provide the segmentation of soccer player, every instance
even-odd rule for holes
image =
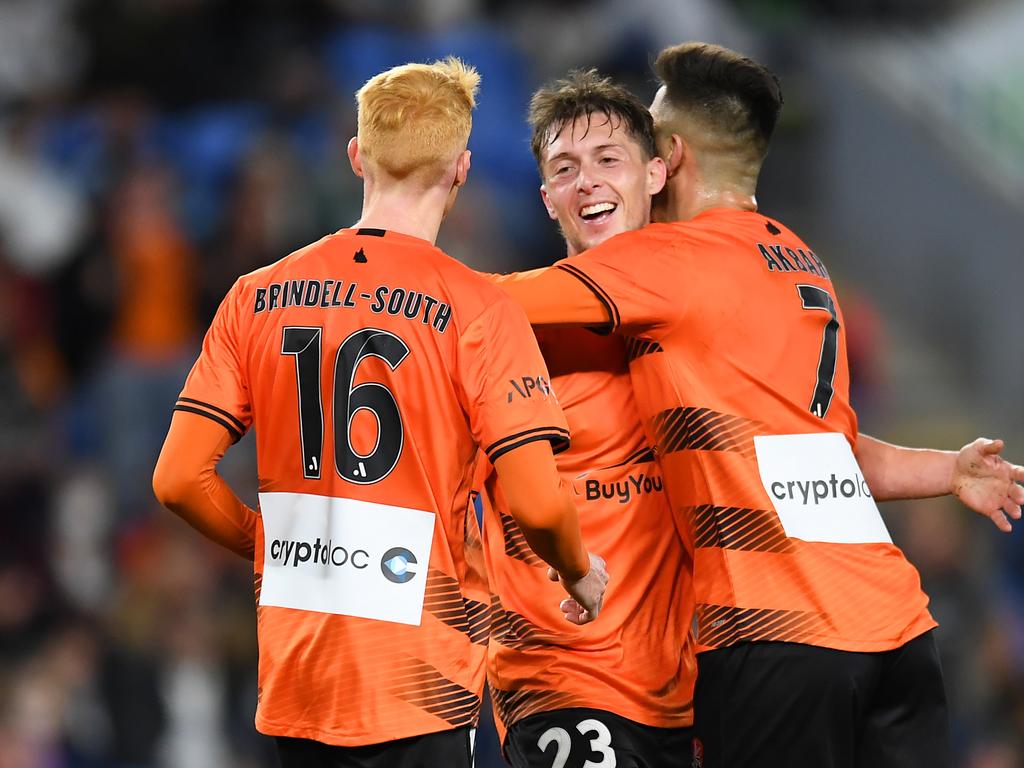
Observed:
[[[557,610],[557,587],[547,579],[545,564],[525,549],[501,488],[489,479],[484,534],[491,587],[500,600],[494,615],[488,661],[490,691],[506,757],[517,768],[689,765],[692,746],[692,692],[696,672],[691,631],[693,603],[689,556],[673,527],[662,479],[633,398],[626,359],[646,354],[645,346],[575,328],[538,330],[538,339],[573,437],[572,446],[556,458],[563,482],[575,488],[581,529],[588,545],[601,552],[613,573],[624,575],[609,584],[609,601],[598,622],[577,628],[566,624]],[[650,219],[651,196],[665,185],[665,165],[655,152],[653,123],[646,106],[624,88],[592,72],[578,72],[534,94],[531,104],[532,148],[540,170],[544,203],[565,237],[570,256],[621,232],[644,226]]]
[[[404,65],[375,76],[358,92],[358,136],[348,145],[352,168],[365,182],[361,221],[237,280],[220,307],[179,399],[153,481],[159,499],[206,535],[254,560],[260,659],[257,729],[276,737],[283,766],[468,766],[483,682],[489,600],[470,492],[479,446],[494,465],[528,548],[557,571],[564,587],[585,609],[572,615],[581,624],[598,616],[607,575],[601,561],[583,547],[570,492],[561,488],[551,451],[566,447],[567,427],[547,382],[549,377],[525,316],[501,291],[432,245],[469,171],[468,137],[479,76],[457,60]],[[214,470],[219,457],[251,426],[255,426],[260,480],[260,512],[245,508]]]
[[[757,211],[755,185],[782,102],[777,79],[761,65],[721,47],[688,42],[662,51],[655,65],[662,84],[652,104],[659,153],[667,163],[668,181],[654,217],[665,222],[622,234],[547,269],[504,284],[536,324],[605,324],[648,350],[629,365],[643,423],[659,457],[673,514],[692,548],[698,624],[694,762],[707,768],[765,766],[796,768],[949,766],[948,722],[940,667],[931,631],[935,626],[915,570],[892,543],[874,500],[954,494],[1006,532],[1020,515],[1024,469],[999,458],[1003,442],[979,439],[956,452],[905,449],[858,434],[856,417],[849,403],[845,327],[827,267],[819,256],[783,224]]]

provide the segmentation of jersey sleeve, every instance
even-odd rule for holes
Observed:
[[[204,339],[201,352],[186,380],[184,387],[176,402],[174,410],[198,414],[219,423],[229,431],[236,442],[243,436],[251,424],[251,400],[242,359],[242,315],[240,307],[241,283],[237,281],[222,302]]]
[[[535,440],[549,440],[555,453],[569,447],[569,430],[550,384],[550,377],[525,313],[503,294],[496,294],[496,300],[464,330],[459,340],[458,363],[460,382],[466,400],[465,404],[474,438],[492,462],[506,452]]]
[[[567,272],[584,284],[603,304],[611,320],[610,329],[639,333],[667,324],[682,312],[683,292],[679,290],[680,277],[670,260],[664,244],[649,237],[643,229],[620,234],[588,250],[557,262],[552,268]]]

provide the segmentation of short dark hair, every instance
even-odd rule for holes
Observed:
[[[662,50],[655,61],[655,70],[666,90],[666,98],[669,104],[684,113],[699,117],[715,130],[751,145],[763,156],[774,131],[783,102],[779,80],[768,68],[723,46],[688,41]]]
[[[583,116],[590,120],[595,113],[607,115],[610,120],[617,120],[624,124],[631,137],[635,139],[648,160],[656,154],[653,120],[647,107],[626,88],[599,74],[596,69],[570,71],[566,78],[555,81],[536,91],[531,98],[528,121],[532,129],[531,148],[539,167],[542,166],[542,151],[564,128]]]

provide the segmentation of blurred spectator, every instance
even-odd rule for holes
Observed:
[[[48,0],[42,3],[35,0],[6,0],[0,6],[0,104],[13,97],[23,97],[59,91],[73,81],[78,74],[84,51],[80,31],[72,22],[70,14],[75,0]]]
[[[100,380],[97,405],[103,415],[107,463],[116,489],[118,506],[123,516],[147,513],[151,506],[150,477],[174,400],[195,355],[198,295],[196,253],[176,221],[171,173],[157,166],[141,165],[129,169],[113,192],[107,220],[107,235],[116,270],[116,297],[109,359]]]

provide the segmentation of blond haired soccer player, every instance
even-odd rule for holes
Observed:
[[[915,768],[951,765],[945,697],[930,612],[916,571],[890,539],[874,500],[953,494],[1006,532],[1022,512],[1024,469],[1001,459],[1002,441],[978,439],[956,452],[905,449],[861,435],[850,403],[845,324],[825,261],[783,224],[758,212],[754,189],[782,103],[778,80],[766,68],[726,48],[689,42],[660,52],[655,67],[662,83],[652,105],[659,152],[667,163],[668,181],[654,218],[664,222],[622,234],[546,269],[503,284],[537,324],[605,325],[649,351],[630,361],[631,377],[643,423],[659,458],[674,516],[692,551],[696,597],[698,674],[695,696],[695,764],[707,768]]]
[[[153,479],[159,500],[211,538],[254,560],[260,661],[257,730],[276,737],[283,766],[469,766],[483,680],[489,598],[475,518],[467,504],[479,446],[494,465],[528,548],[558,572],[563,585],[584,608],[570,618],[583,624],[598,615],[607,578],[602,562],[583,547],[571,497],[560,486],[552,452],[567,444],[568,432],[526,317],[503,293],[432,245],[470,169],[467,145],[479,76],[457,60],[402,66],[373,77],[358,93],[358,136],[348,145],[352,168],[365,182],[361,221],[239,279],[224,299],[182,392]],[[214,470],[221,455],[252,425],[256,430],[260,496],[259,512],[245,508]]]
[[[524,549],[499,483],[487,483],[484,535],[489,578],[500,602],[493,618],[488,664],[490,691],[506,758],[516,768],[549,768],[553,766],[688,766],[692,747],[692,694],[696,671],[691,631],[693,602],[689,557],[673,526],[661,473],[643,429],[629,379],[628,360],[654,351],[618,337],[569,328],[536,331],[573,437],[572,446],[556,458],[564,482],[574,487],[583,537],[605,557],[612,572],[625,575],[609,584],[609,603],[598,622],[577,628],[564,623],[555,608],[556,586],[547,580],[544,564]],[[650,219],[651,196],[665,184],[665,165],[655,152],[653,123],[646,106],[624,88],[592,71],[575,72],[534,94],[530,107],[531,145],[542,178],[541,195],[551,217],[557,221],[572,256],[618,233],[644,226]]]

